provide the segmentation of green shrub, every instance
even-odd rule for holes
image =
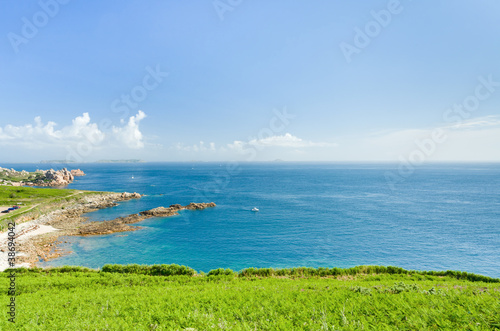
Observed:
[[[351,287],[350,290],[356,293],[360,293],[364,295],[371,295],[371,289],[369,288],[358,286],[353,286],[355,287]]]
[[[460,280],[475,282],[496,283],[500,283],[500,279],[465,272],[455,271],[422,271],[406,270],[402,268],[395,267],[373,266],[355,266],[357,267],[343,269],[339,268],[315,268],[303,267],[278,269],[268,268],[247,268],[237,272],[230,269],[225,269],[221,268],[212,270],[206,276],[231,275],[235,275],[239,277],[259,277],[263,278],[274,277],[328,277],[365,275],[364,281],[377,281],[382,279],[379,275],[408,275],[411,280],[435,280],[444,277]],[[101,272],[108,273],[136,274],[140,275],[159,276],[192,276],[197,273],[194,269],[176,264],[148,265],[128,264],[130,265],[107,264],[102,267]],[[28,269],[24,268],[16,269],[16,273],[37,273],[96,272],[95,270],[83,267],[67,266],[47,269],[37,268],[32,268]],[[5,219],[2,224],[5,228]]]
[[[398,294],[404,292],[419,292],[419,287],[415,284],[405,284],[404,282],[400,282],[393,285],[393,286],[387,289],[386,290],[386,291],[394,294]]]
[[[219,269],[212,270],[206,275],[209,276],[218,276],[222,275],[229,276],[234,276],[235,274],[233,270],[229,269],[217,268]]]
[[[74,266],[64,266],[62,267],[58,267],[50,269],[47,269],[51,272],[66,273],[87,272],[97,272],[94,270],[86,267]]]
[[[113,273],[136,274],[155,276],[179,276],[177,275],[193,276],[196,272],[192,269],[188,267],[174,264],[168,265],[164,264],[160,265],[151,265],[153,266],[133,264],[127,265],[119,265],[115,264],[113,265],[106,265],[100,270],[103,272]]]

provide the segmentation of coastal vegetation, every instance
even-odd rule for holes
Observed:
[[[44,175],[40,172],[35,172],[19,171],[19,172],[12,169],[10,169],[0,168],[0,182],[16,182],[14,183],[23,182],[35,181],[43,179]]]
[[[238,330],[430,330],[438,329],[455,330],[500,330],[500,280],[479,275],[450,271],[410,271],[395,267],[363,266],[346,269],[335,268],[247,269],[237,272],[227,269],[215,269],[204,275],[184,266],[172,265],[142,266],[136,265],[108,265],[99,270],[77,267],[16,269],[17,281],[16,301],[18,309],[15,326],[5,318],[0,320],[0,330],[197,330],[217,329]],[[0,274],[0,287],[8,288],[10,269]],[[2,304],[5,308],[9,297],[6,291],[2,291]]]
[[[4,207],[16,205],[22,207],[9,213],[4,213],[0,214],[0,231],[5,231],[8,221],[21,218],[21,216],[28,216],[33,219],[45,213],[80,197],[84,195],[94,194],[94,192],[90,192],[67,189],[49,189],[15,186],[0,186],[0,206]]]

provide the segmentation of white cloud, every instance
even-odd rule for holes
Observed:
[[[455,129],[483,129],[489,127],[500,126],[500,121],[497,116],[487,116],[483,117],[475,118],[468,120],[462,121],[458,123],[448,126],[442,127],[444,128]]]
[[[246,143],[242,141],[234,141],[233,143],[229,144],[227,144],[227,147],[231,150],[241,151],[245,147]]]
[[[0,128],[0,141],[14,142],[19,141],[28,141],[33,142],[49,140],[50,141],[60,139],[61,132],[57,131],[54,131],[54,126],[57,124],[53,122],[49,122],[44,126],[39,116],[34,119],[35,125],[29,124],[24,125],[20,126],[15,126],[8,124],[4,128]]]
[[[433,128],[420,128],[400,130],[372,135],[352,144],[352,149],[356,151],[366,159],[371,160],[390,160],[397,161],[400,157],[404,157],[418,148],[417,144],[432,139],[433,132],[441,132],[446,139],[444,142],[436,143],[436,147],[432,154],[428,156],[427,161],[500,161],[500,150],[497,145],[500,140],[500,121],[498,116],[489,116],[464,120],[458,123],[440,125]]]
[[[143,136],[139,128],[139,122],[147,116],[143,111],[139,110],[138,114],[130,117],[128,122],[125,126],[121,127],[113,127],[112,130],[114,137],[121,143],[126,146],[130,148],[137,149],[144,147]]]
[[[296,148],[319,147],[334,147],[338,144],[319,142],[306,141],[293,135],[289,133],[282,135],[277,135],[259,139],[253,139],[247,142],[235,141],[231,144],[227,144],[229,148],[235,150],[241,150],[247,145],[261,147],[279,147]]]
[[[9,124],[2,128],[0,126],[0,146],[7,146],[6,145],[31,149],[50,148],[59,148],[67,146],[75,145],[80,143],[89,144],[95,147],[105,147],[113,142],[125,147],[134,148],[141,148],[144,146],[143,137],[138,125],[141,120],[147,116],[144,112],[139,111],[137,115],[130,118],[127,124],[121,127],[113,127],[110,133],[105,133],[99,128],[97,123],[92,123],[89,113],[85,113],[73,119],[71,125],[66,126],[56,131],[57,123],[50,121],[44,124],[40,116],[35,117],[34,124],[28,124],[17,126]]]
[[[63,128],[60,132],[59,136],[65,139],[70,139],[80,141],[86,139],[92,143],[95,144],[102,142],[105,138],[105,134],[99,129],[97,123],[90,123],[90,118],[89,113],[84,113],[83,115],[76,118],[72,120],[72,125]],[[49,121],[49,125],[51,122],[55,127],[55,123]]]
[[[174,144],[173,148],[179,151],[196,152],[203,151],[201,152],[208,151],[216,151],[216,147],[214,142],[210,142],[207,146],[204,141],[200,141],[198,144],[188,145],[186,145],[182,143],[178,143]]]

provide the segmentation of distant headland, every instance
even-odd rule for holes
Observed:
[[[63,164],[82,163],[144,163],[147,161],[140,159],[115,159],[117,160],[112,159],[108,160],[109,159],[101,159],[103,160],[99,160],[91,162],[79,162],[72,160],[42,160],[38,163],[43,164]]]
[[[144,160],[136,159],[126,159],[122,160],[99,160],[95,162],[97,163],[142,163],[146,162]]]

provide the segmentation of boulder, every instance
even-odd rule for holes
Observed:
[[[158,207],[153,209],[140,212],[139,214],[143,216],[152,217],[163,217],[172,216],[177,214],[176,210],[169,208],[162,207]]]
[[[120,195],[121,200],[122,199],[137,199],[142,197],[142,195],[136,192],[132,193],[125,192]]]
[[[211,207],[215,207],[217,205],[212,202],[210,203],[191,203],[186,206],[182,206],[179,204],[169,205],[171,206],[167,208],[163,207],[159,207],[149,210],[143,211],[138,214],[148,217],[165,217],[170,216],[177,215],[179,210],[187,209],[192,210],[200,210]]]
[[[73,169],[72,168],[71,173],[74,177],[81,176],[85,176],[85,174],[82,170],[78,169]]]
[[[70,171],[69,172],[66,168],[62,168],[64,169],[56,171],[53,169],[51,169],[44,172],[44,177],[46,177],[41,180],[44,182],[46,186],[65,186],[73,182],[74,178]]]
[[[210,207],[215,207],[216,205],[216,204],[212,202],[210,203],[193,203],[193,202],[186,206],[185,205],[185,209],[196,210],[201,210]]]

